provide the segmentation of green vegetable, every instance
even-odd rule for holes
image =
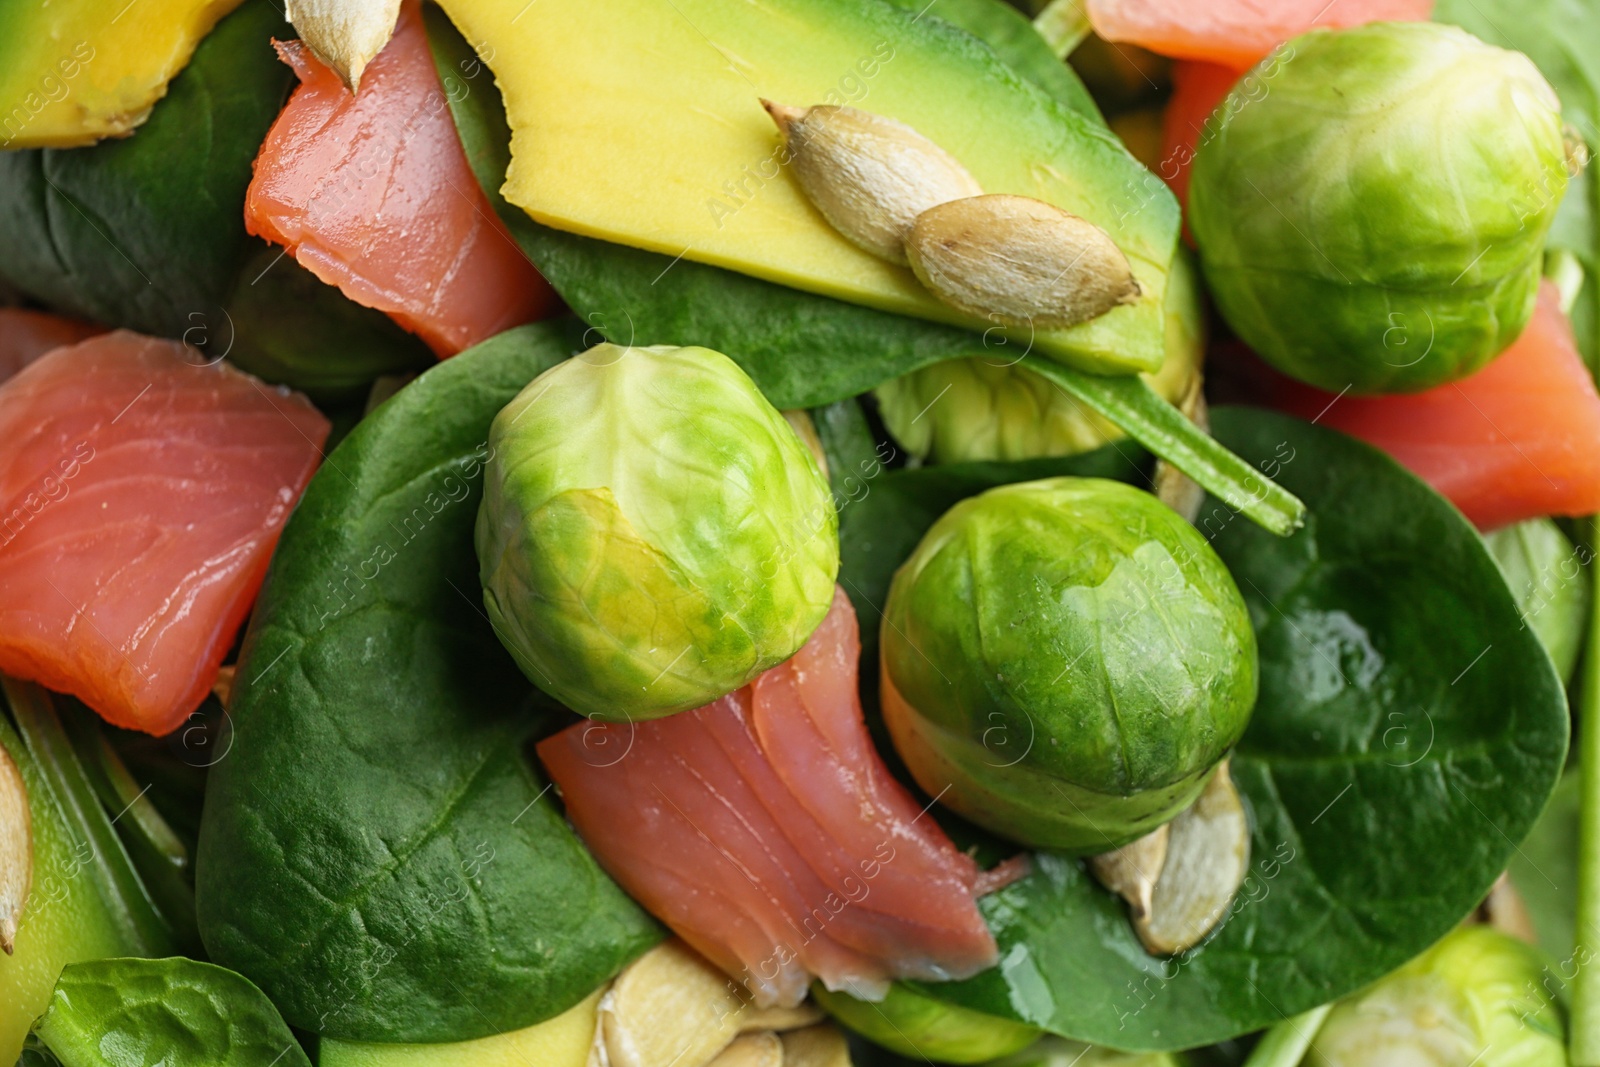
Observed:
[[[1391,1064],[1445,1067],[1479,1063],[1484,1067],[1566,1067],[1564,1023],[1554,997],[1543,985],[1543,963],[1534,949],[1495,929],[1478,926],[1456,929],[1427,952],[1362,993],[1335,1006],[1312,1041],[1306,1063],[1310,1067],[1380,1067]]]
[[[1298,1067],[1315,1037],[1317,1032],[1333,1008],[1333,1004],[1326,1004],[1280,1021],[1265,1032],[1251,1051],[1243,1067]]]
[[[1165,1053],[1128,1053],[1067,1040],[1052,1035],[1045,1037],[1024,1050],[991,1062],[985,1067],[1182,1067],[1183,1061],[1178,1057]]]
[[[911,454],[940,463],[979,460],[1014,460],[1087,451],[1123,437],[1123,431],[1115,424],[1027,366],[998,356],[946,360],[885,383],[875,391],[886,427]],[[1204,343],[1204,323],[1194,271],[1185,252],[1174,257],[1166,297],[1167,316],[1166,358],[1159,372],[1142,376],[1154,391],[1169,402],[1180,402],[1197,380]]]
[[[731,272],[551,230],[508,207],[498,191],[510,159],[504,109],[483,64],[441,14],[429,20],[430,39],[464,147],[479,181],[516,239],[570,306],[591,326],[585,342],[607,339],[620,344],[697,344],[728,353],[778,408],[813,407],[849,398],[915,368],[956,357],[987,353],[1014,362],[1019,348],[996,334],[983,335],[866,309],[789,289]],[[1133,376],[1107,377],[1082,373],[1038,356],[1028,365],[1209,488],[1244,507],[1253,520],[1285,533],[1299,522],[1299,503],[1236,459]],[[1169,195],[1156,177],[1146,175],[1160,190],[1149,194],[1157,200]],[[477,80],[470,86],[457,71]]]
[[[270,380],[305,388],[321,400],[354,395],[376,373],[425,365],[426,349],[376,312],[355,305],[289,260],[261,273],[281,250],[268,253],[241,225],[253,160],[294,79],[288,67],[277,59],[269,41],[292,33],[279,8],[264,0],[249,0],[216,25],[134,135],[84,148],[0,152],[0,275],[16,289],[59,311],[106,324],[188,341],[214,358],[228,357]]]
[[[1588,549],[1578,550],[1553,522],[1547,519],[1534,519],[1487,534],[1485,540],[1500,567],[1526,622],[1537,634],[1556,665],[1557,673],[1564,681],[1570,679],[1575,668],[1588,614],[1589,589],[1583,570],[1589,558]]]
[[[1523,902],[1536,933],[1539,947],[1550,960],[1557,961],[1556,978],[1559,983],[1569,982],[1577,973],[1573,956],[1578,878],[1578,854],[1581,783],[1579,771],[1573,768],[1564,775],[1543,813],[1509,862],[1508,869],[1513,886]]]
[[[1447,502],[1389,458],[1340,434],[1266,412],[1224,408],[1213,412],[1213,428],[1224,443],[1309,501],[1308,525],[1289,539],[1273,538],[1212,499],[1197,524],[1227,564],[1251,612],[1260,654],[1260,697],[1229,767],[1252,815],[1252,866],[1229,917],[1206,943],[1172,960],[1145,954],[1126,920],[1126,907],[1069,860],[1038,853],[1031,876],[979,901],[1000,946],[1001,966],[971,980],[917,988],[965,1007],[1026,1022],[1074,1039],[1125,1049],[1186,1049],[1244,1034],[1355,991],[1415,956],[1477,906],[1537,817],[1563,766],[1568,723],[1565,698],[1548,656],[1522,618],[1479,534]],[[865,618],[873,618],[893,571],[957,490],[939,479],[954,468],[885,472],[865,499],[844,510],[842,580]],[[949,494],[929,508],[900,479]],[[1012,479],[1039,477],[1032,463],[1012,465]]]
[[[731,359],[703,348],[623,348],[605,342],[539,376],[496,416],[490,431],[484,499],[475,532],[484,602],[496,632],[530,679],[570,708],[596,719],[634,722],[699,707],[743,686],[799,649],[828,612],[838,567],[837,521],[827,482],[796,433]]]
[[[1243,340],[1279,370],[1328,390],[1364,393],[1420,390],[1459,378],[1482,367],[1515,339],[1531,316],[1541,272],[1543,243],[1569,180],[1559,100],[1527,56],[1488,46],[1457,28],[1408,21],[1309,33],[1293,39],[1265,62],[1270,90],[1253,101],[1236,94],[1213,115],[1192,169],[1189,211],[1207,282],[1222,314]]]
[[[1592,964],[1600,955],[1600,619],[1600,567],[1590,566],[1590,614],[1577,711],[1580,746],[1576,884],[1575,943],[1566,963],[1575,967],[1571,998],[1572,1017],[1569,1053],[1575,1067],[1600,1066],[1600,978]],[[1593,518],[1590,543],[1600,543],[1600,517]]]
[[[285,527],[241,653],[229,711],[234,728],[232,749],[211,768],[195,874],[201,933],[213,959],[244,974],[267,992],[293,1026],[359,1042],[457,1041],[531,1026],[575,1004],[661,936],[658,928],[601,872],[566,824],[524,752],[524,742],[556,725],[493,634],[479,602],[472,534],[491,419],[528,381],[572,351],[558,322],[514,329],[432,368],[368,416],[325,461]]]
[[[934,525],[894,579],[883,615],[881,701],[897,749],[923,788],[966,818],[1000,835],[1037,847],[1091,854],[1117,848],[1161,825],[1195,800],[1215,767],[1242,735],[1256,697],[1256,648],[1248,614],[1228,572],[1197,530],[1149,494],[1115,481],[1064,478],[1002,486],[957,505]]]
[[[112,958],[70,965],[62,971],[47,1011],[36,1023],[36,1032],[63,1067],[216,1067],[310,1067],[310,1061],[275,1008],[260,989],[236,973],[214,965],[183,958],[153,960]]]
[[[1035,1042],[1041,1033],[1037,1028],[947,1004],[921,994],[896,982],[880,1002],[863,1001],[843,992],[831,992],[819,984],[813,986],[812,995],[817,1004],[843,1026],[888,1049],[908,1057],[954,1064],[976,1064],[1019,1051]]]
[[[36,1016],[46,1008],[55,977],[64,964],[111,955],[163,954],[173,950],[170,929],[146,892],[108,814],[101,805],[56,712],[51,695],[37,686],[7,678],[0,680],[17,729],[0,713],[0,743],[18,765],[29,796],[33,854],[32,888],[21,919],[13,956],[0,955],[0,1063],[13,1061]]]

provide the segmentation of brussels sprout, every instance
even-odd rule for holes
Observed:
[[[940,463],[986,460],[1015,460],[1084,452],[1124,436],[1122,429],[1081,405],[1059,387],[1011,359],[1002,358],[1003,349],[992,355],[955,359],[934,364],[879,386],[875,391],[886,427],[910,454]],[[1186,253],[1180,250],[1170,270],[1166,299],[1166,358],[1159,372],[1142,376],[1160,395],[1173,402],[1183,399],[1197,379],[1204,346],[1204,324],[1194,270]]]
[[[823,619],[831,603],[838,562],[837,521],[829,488],[808,448],[730,359],[706,348],[625,348],[603,343],[539,376],[495,418],[490,433],[484,500],[477,519],[476,544],[487,612],[497,634],[532,681],[579,713],[603,720],[649,719],[696,707],[736,689],[794,653]]]
[[[1586,549],[1581,553],[1549,519],[1537,519],[1516,524],[1486,535],[1485,539],[1504,576],[1526,624],[1531,626],[1549,653],[1563,681],[1569,681],[1575,667],[1588,613],[1589,586],[1583,563],[1590,557]]]
[[[893,983],[883,1001],[871,1003],[841,992],[831,992],[817,983],[811,993],[820,1007],[846,1028],[889,1050],[917,1059],[954,1064],[975,1064],[1013,1053],[1034,1043],[1043,1032],[1032,1026],[974,1011],[929,997],[899,983]]]
[[[1247,724],[1257,691],[1257,650],[1246,607],[1226,568],[1200,534],[1152,496],[1126,485],[1098,479],[1058,478],[999,487],[957,504],[934,525],[893,579],[882,629],[882,704],[893,740],[918,783],[953,809],[988,829],[1028,845],[1079,852],[1104,852],[1142,836],[1192,803]]]
[[[1210,120],[1193,166],[1188,206],[1206,280],[1222,315],[1246,343],[1281,371],[1326,389],[1363,393],[1420,390],[1461,377],[1482,367],[1516,338],[1533,313],[1543,242],[1569,180],[1561,117],[1555,93],[1526,56],[1490,46],[1454,27],[1421,21],[1314,31],[1292,39],[1240,83]]]
[[[1542,962],[1533,948],[1490,927],[1460,927],[1421,956],[1364,991],[1336,1005],[1312,1042],[1307,1067],[1543,1067],[1566,1067],[1563,1020],[1551,992],[1545,987]]]

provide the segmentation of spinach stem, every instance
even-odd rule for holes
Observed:
[[[1304,523],[1305,504],[1197,426],[1137,376],[1102,376],[1079,371],[1041,357],[1026,357],[1026,367],[1059,386],[1079,402],[1118,426],[1138,443],[1185,474],[1224,503],[1276,535],[1288,536]]]
[[[1572,961],[1576,969],[1572,990],[1569,1054],[1572,1067],[1600,1067],[1600,976],[1593,967],[1600,961],[1600,856],[1600,566],[1591,560],[1589,578],[1594,587],[1580,688],[1579,721],[1580,768],[1580,822],[1578,838],[1578,876],[1575,939]],[[1600,516],[1593,518],[1590,543],[1600,546]]]
[[[1269,1029],[1262,1037],[1245,1062],[1244,1067],[1298,1067],[1334,1004],[1329,1003],[1283,1020]]]

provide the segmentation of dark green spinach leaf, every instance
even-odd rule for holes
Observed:
[[[61,973],[48,1009],[35,1025],[35,1033],[63,1067],[216,1067],[310,1067],[310,1061],[275,1008],[260,989],[236,973],[214,965],[183,958],[159,959],[107,959],[69,965]]]
[[[566,1010],[661,936],[658,927],[605,876],[573,834],[523,749],[531,735],[555,725],[495,636],[481,608],[473,535],[490,420],[531,378],[571,354],[562,322],[511,330],[428,371],[373,411],[325,461],[285,529],[240,658],[232,697],[233,747],[210,771],[196,869],[201,934],[213,958],[256,981],[295,1026],[342,1038],[375,1042],[458,1041],[526,1027]]]
[[[1478,903],[1541,810],[1560,773],[1567,742],[1567,713],[1560,683],[1478,535],[1449,504],[1383,454],[1338,434],[1271,413],[1225,408],[1212,414],[1218,438],[1305,499],[1311,509],[1304,530],[1276,539],[1209,498],[1198,523],[1234,574],[1251,611],[1261,649],[1261,697],[1232,769],[1254,816],[1253,867],[1230,916],[1209,941],[1177,959],[1151,958],[1134,938],[1122,904],[1092,881],[1077,861],[1039,854],[1033,874],[980,903],[1002,948],[1000,967],[965,982],[920,987],[934,996],[1098,1044],[1135,1050],[1188,1048],[1240,1035],[1345,994],[1399,965],[1442,935]],[[956,495],[893,494],[909,475],[936,475],[948,467],[898,474],[842,516],[845,579],[866,619],[921,530]]]

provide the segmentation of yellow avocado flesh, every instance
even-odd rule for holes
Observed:
[[[525,1029],[464,1042],[439,1044],[372,1044],[323,1039],[320,1046],[319,1067],[529,1067],[585,1067],[595,1031],[597,1006],[602,991],[598,990],[577,1005],[552,1019]]]
[[[0,63],[0,149],[83,146],[105,137],[127,134],[147,117],[151,107],[165,94],[168,82],[184,67],[198,43],[221,17],[239,5],[240,0],[0,0],[0,49],[6,62]]]
[[[1157,370],[1162,360],[1164,279],[1178,236],[1178,207],[1163,185],[1131,157],[1109,131],[1065,109],[1002,65],[985,46],[935,19],[860,0],[639,0],[443,0],[444,9],[496,74],[512,131],[512,160],[503,193],[537,221],[555,228],[723,267],[792,287],[879,309],[990,332],[995,324],[962,315],[933,298],[907,269],[881,260],[849,244],[812,206],[781,161],[780,137],[760,98],[796,106],[846,104],[903,121],[959,159],[987,192],[1020,194],[1042,199],[1104,227],[1127,256],[1144,293],[1137,302],[1063,331],[1007,330],[1012,355],[1023,345],[1086,370],[1113,373]]]
[[[33,1023],[48,1005],[61,969],[69,963],[135,954],[138,944],[124,933],[111,908],[97,891],[97,881],[89,868],[98,862],[88,841],[76,842],[34,760],[26,754],[15,732],[0,727],[0,741],[16,761],[28,793],[32,835],[33,865],[31,888],[15,940],[13,956],[0,954],[0,1064],[15,1064]]]

